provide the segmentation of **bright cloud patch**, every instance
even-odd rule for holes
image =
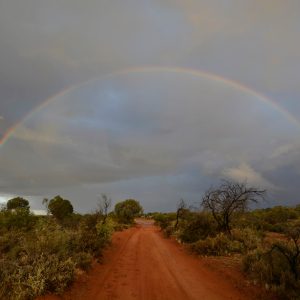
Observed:
[[[275,186],[266,179],[259,173],[252,168],[248,164],[244,163],[243,163],[238,166],[239,167],[233,168],[229,168],[224,171],[223,174],[230,179],[239,182],[247,182],[248,184],[264,188],[272,189],[276,189]]]

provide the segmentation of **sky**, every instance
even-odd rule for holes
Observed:
[[[181,197],[190,205],[199,207],[203,193],[212,186],[217,186],[222,179],[242,182],[267,190],[268,198],[261,206],[300,204],[299,190],[300,174],[300,2],[296,0],[188,0],[182,1],[172,0],[61,0],[57,1],[35,0],[0,0],[0,202],[18,195],[30,200],[31,208],[38,210],[42,209],[42,198],[51,198],[59,194],[71,201],[77,212],[88,212],[95,208],[100,195],[104,193],[111,197],[114,203],[129,198],[138,199],[147,211],[174,211]]]

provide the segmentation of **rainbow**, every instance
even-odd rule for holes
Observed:
[[[282,107],[277,103],[273,100],[258,92],[248,87],[237,81],[230,79],[205,71],[190,68],[172,67],[150,66],[145,66],[141,67],[129,68],[126,69],[110,73],[101,77],[93,78],[80,84],[70,86],[64,89],[58,93],[47,99],[39,105],[37,106],[30,112],[21,120],[8,129],[0,141],[0,147],[11,137],[18,126],[22,124],[25,120],[29,118],[35,113],[45,107],[54,100],[78,88],[90,83],[94,82],[98,80],[102,80],[112,78],[118,76],[125,75],[133,73],[177,73],[191,75],[196,77],[203,78],[226,84],[249,95],[251,95],[255,97],[262,102],[269,104],[274,110],[282,114],[288,121],[296,126],[300,129],[300,121],[296,118],[288,111]]]

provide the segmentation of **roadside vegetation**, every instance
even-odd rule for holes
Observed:
[[[127,200],[117,204],[114,211],[110,212],[111,200],[104,194],[99,200],[98,207],[94,212],[82,215],[74,212],[70,201],[59,196],[49,199],[44,199],[43,202],[47,210],[47,216],[37,216],[30,212],[29,201],[20,197],[9,200],[0,210],[0,299],[14,300],[33,299],[40,295],[51,293],[61,294],[73,281],[80,272],[87,271],[95,260],[101,260],[102,251],[110,242],[111,236],[114,230],[120,230],[131,225],[135,216],[142,212],[142,208],[136,200]]]
[[[189,208],[183,199],[179,200],[176,212],[166,213],[150,213],[144,216],[154,219],[166,237],[174,237],[181,243],[185,243],[191,251],[202,256],[226,256],[240,262],[240,268],[254,284],[258,284],[276,294],[279,299],[300,299],[300,205],[293,207],[279,206],[261,209],[250,209],[254,204],[264,201],[266,191],[240,183],[224,181],[218,187],[210,188],[203,196],[198,210]],[[128,199],[117,203],[111,211],[111,199],[103,194],[98,200],[98,207],[91,213],[82,215],[75,212],[70,201],[59,196],[42,200],[47,212],[46,216],[37,216],[31,213],[29,203],[25,198],[17,197],[9,200],[0,210],[0,299],[33,299],[40,295],[51,293],[61,294],[74,280],[77,275],[90,269],[94,261],[101,260],[102,251],[110,242],[113,231],[131,227],[135,218],[143,214],[143,209],[137,200]]]
[[[247,184],[224,181],[220,186],[208,190],[203,196],[199,210],[189,209],[183,200],[179,201],[176,212],[168,213],[154,213],[150,215],[160,227],[166,237],[173,236],[181,243],[185,243],[194,253],[203,256],[221,256],[232,257],[240,262],[241,268],[254,284],[259,284],[277,295],[278,299],[300,299],[300,205],[293,207],[278,206],[271,208],[249,210],[250,205],[264,200],[267,191],[247,186]]]

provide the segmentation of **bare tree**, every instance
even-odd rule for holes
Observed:
[[[265,195],[266,191],[262,190],[252,187],[247,187],[245,183],[239,183],[227,181],[223,181],[219,188],[212,188],[208,190],[205,194],[202,199],[202,205],[204,209],[211,211],[213,217],[218,224],[219,230],[230,234],[231,225],[232,217],[235,212],[242,212],[247,210],[249,203],[252,202],[257,203],[259,199],[263,199]]]
[[[176,230],[178,226],[179,220],[182,216],[186,210],[187,209],[185,201],[182,199],[181,198],[177,206],[176,217],[175,230]]]
[[[47,216],[50,214],[49,207],[49,199],[48,198],[44,198],[42,202],[42,203],[45,207],[46,208]]]
[[[107,217],[108,213],[108,210],[111,206],[111,198],[110,198],[105,194],[101,194],[101,197],[99,197],[98,202],[98,213],[102,215],[103,216],[102,223],[103,224],[107,223],[106,222]]]

